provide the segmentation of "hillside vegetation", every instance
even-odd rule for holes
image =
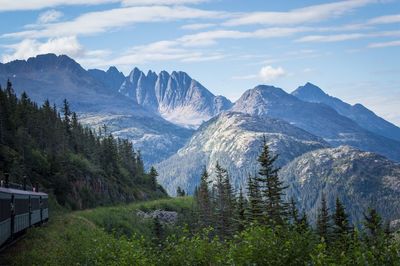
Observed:
[[[30,230],[26,237],[4,255],[2,263],[14,265],[399,265],[399,244],[389,240],[380,240],[375,243],[364,241],[364,236],[360,231],[353,237],[343,238],[342,243],[333,244],[322,240],[312,230],[293,227],[271,227],[264,225],[253,225],[225,240],[220,240],[210,228],[196,232],[192,231],[193,227],[186,226],[188,217],[192,217],[193,199],[186,197],[158,200],[115,207],[107,207],[54,215],[48,225]],[[137,210],[149,211],[157,209],[172,210],[180,213],[180,217],[176,225],[162,225],[160,232],[152,219],[145,220],[137,218]]]
[[[130,202],[136,200],[166,196],[165,192],[156,182],[157,171],[145,172],[140,152],[135,151],[128,140],[114,138],[108,131],[106,127],[99,128],[97,132],[81,125],[78,121],[76,114],[70,110],[69,104],[66,99],[59,113],[57,106],[51,106],[48,100],[41,107],[30,100],[24,92],[19,99],[13,91],[12,85],[9,81],[6,88],[0,91],[0,179],[4,179],[7,172],[10,176],[11,182],[23,183],[23,176],[27,176],[27,183],[35,185],[37,183],[48,192],[54,194],[61,205],[75,209],[79,209],[121,202]]]

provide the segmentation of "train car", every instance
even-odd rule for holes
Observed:
[[[48,196],[46,193],[22,190],[11,188],[0,187],[0,246],[15,235],[19,234],[32,226],[40,224],[48,220]]]
[[[9,193],[4,191],[4,189],[0,187],[0,246],[8,240],[11,236],[11,207],[10,209],[12,198],[12,194]]]
[[[39,223],[42,219],[41,210],[41,196],[39,195],[30,195],[30,205],[31,209],[30,216],[30,225],[31,225]]]
[[[43,193],[44,195],[41,196],[41,221],[44,222],[48,221],[49,217],[48,200],[48,195]]]

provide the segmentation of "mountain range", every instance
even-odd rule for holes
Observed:
[[[237,112],[224,112],[202,125],[194,134],[190,140],[174,155],[156,166],[160,174],[160,181],[170,194],[173,194],[178,186],[190,192],[199,184],[200,174],[205,166],[211,174],[217,162],[227,168],[234,186],[246,188],[247,175],[256,173],[258,165],[257,158],[261,149],[264,136],[272,152],[280,155],[277,162],[278,166],[283,166],[295,158],[309,151],[330,146],[322,139],[311,134],[284,121],[270,118],[253,116]]]
[[[122,94],[130,98],[136,103],[153,111],[159,114],[164,118],[169,121],[182,126],[195,128],[219,113],[230,108],[232,104],[229,100],[222,96],[215,96],[198,82],[190,77],[187,73],[179,71],[179,72],[174,71],[170,74],[164,70],[157,75],[155,72],[149,71],[146,75],[136,67],[124,80],[118,91]]]
[[[327,94],[320,88],[311,83],[307,83],[303,86],[301,86],[291,93],[299,99],[303,101],[309,102],[322,103],[327,105],[332,108],[340,114],[351,119],[365,129],[376,134],[384,136],[395,140],[400,141],[400,128],[378,116],[361,104],[350,105],[335,97],[330,96]]]
[[[11,80],[17,93],[24,91],[34,100],[40,103],[47,99],[60,106],[64,98],[69,100],[73,110],[77,111],[80,121],[96,129],[105,125],[108,133],[131,140],[135,148],[140,150],[147,167],[155,164],[160,175],[158,180],[173,195],[178,185],[192,193],[199,180],[201,172],[205,166],[211,173],[217,161],[229,171],[235,188],[245,187],[247,176],[257,171],[256,158],[260,150],[261,139],[264,135],[274,154],[279,154],[278,166],[283,167],[279,174],[291,186],[287,194],[295,197],[308,212],[314,213],[322,192],[343,197],[354,219],[359,219],[362,211],[369,204],[380,208],[385,216],[393,220],[400,218],[398,185],[400,181],[398,168],[400,159],[400,128],[378,116],[360,104],[351,105],[327,94],[320,88],[310,83],[300,87],[290,94],[277,87],[260,85],[248,90],[234,103],[222,96],[216,96],[186,73],[179,71],[156,73],[152,71],[145,73],[135,67],[127,76],[112,66],[106,71],[96,69],[86,70],[69,57],[49,54],[0,65],[0,82],[4,84],[7,79]],[[385,206],[378,202],[381,197],[395,201]]]
[[[271,117],[283,120],[295,126],[303,129],[315,135],[323,138],[333,146],[350,145],[364,150],[376,152],[396,161],[400,161],[400,142],[371,132],[361,127],[356,121],[341,115],[332,108],[325,104],[303,101],[279,88],[271,86],[260,85],[251,90],[247,90],[235,103],[231,110],[246,113],[253,115]]]
[[[374,208],[378,210],[381,215],[391,222],[399,219],[400,209],[399,192],[400,194],[400,165],[389,160],[384,157],[371,152],[366,152],[347,146],[341,146],[336,148],[329,148],[312,151],[304,154],[291,162],[281,169],[280,176],[285,184],[289,186],[286,192],[287,199],[293,197],[298,204],[300,209],[306,210],[311,221],[315,221],[318,207],[319,208],[323,193],[328,200],[328,205],[331,210],[334,209],[336,197],[339,197],[344,204],[348,213],[353,221],[358,221],[363,219],[369,208]]]

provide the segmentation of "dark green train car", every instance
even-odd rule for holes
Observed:
[[[45,193],[32,191],[28,191],[10,188],[0,187],[0,247],[10,239],[32,226],[40,224],[48,220],[49,216],[48,205],[48,195]]]

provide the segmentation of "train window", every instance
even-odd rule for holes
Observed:
[[[44,209],[48,208],[48,200],[49,199],[45,198],[43,199],[42,200],[42,208]]]
[[[31,198],[31,208],[32,210],[36,210],[40,209],[39,198]]]
[[[15,214],[17,215],[27,213],[29,212],[29,199],[15,199]]]
[[[0,199],[0,221],[3,221],[9,218],[10,218],[11,214],[10,203],[11,205],[11,200],[9,199]]]

